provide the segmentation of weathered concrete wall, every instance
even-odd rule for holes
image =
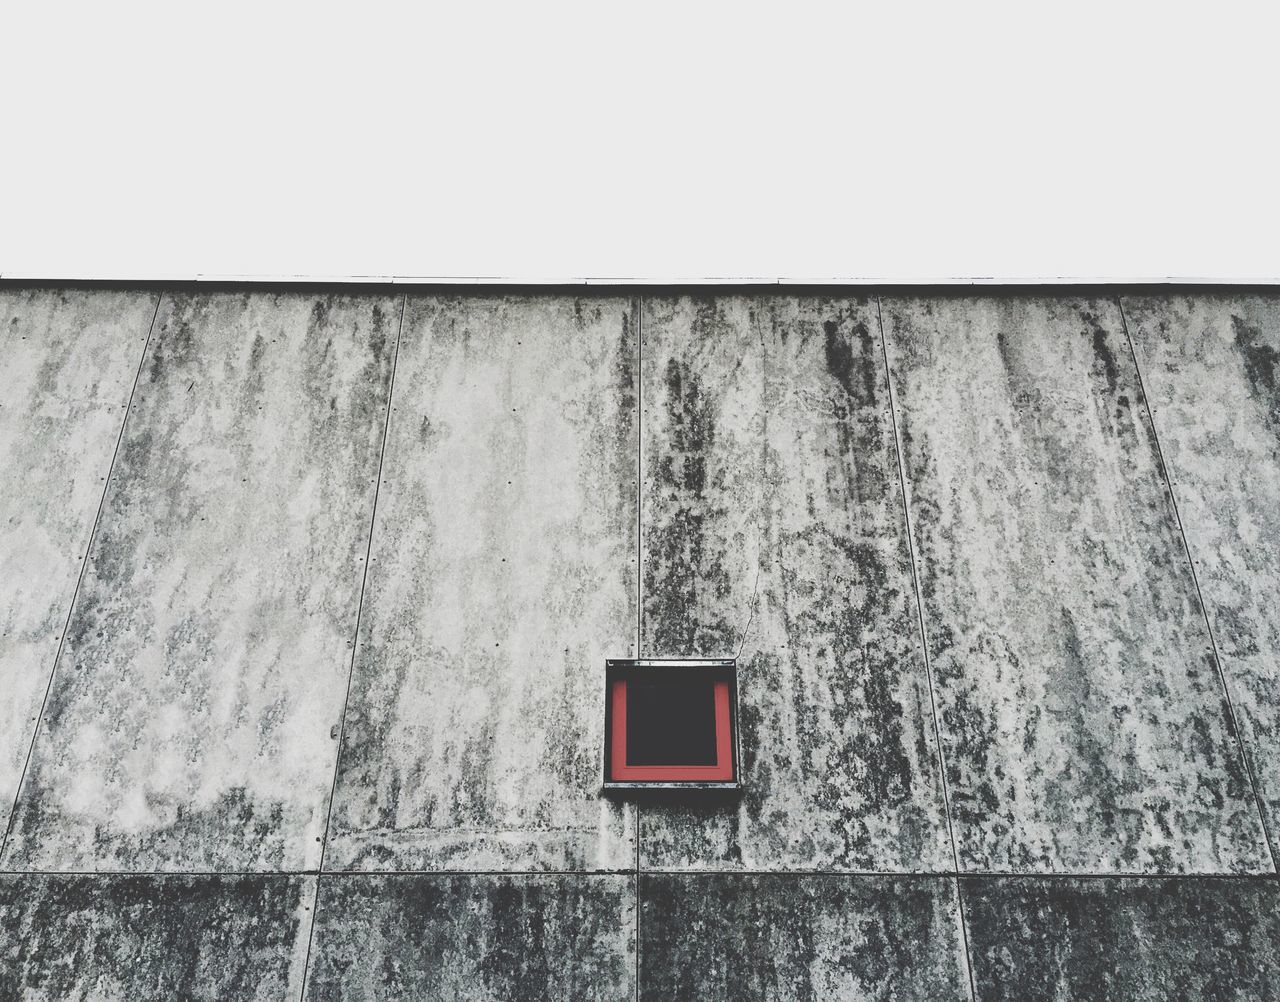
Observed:
[[[1154,418],[1161,430],[1160,440],[1216,645],[1271,835],[1273,851],[1280,853],[1280,617],[1280,317],[1280,297],[1127,298],[1125,304]]]
[[[884,301],[885,332],[902,418],[902,442],[960,863],[965,870],[1083,872],[1255,872],[1271,868],[1258,813],[1230,724],[1222,687],[1116,301],[1019,299]]]
[[[148,293],[99,293],[64,296],[54,290],[0,291],[0,344],[4,391],[0,406],[0,554],[4,588],[0,611],[0,679],[5,695],[0,708],[0,815],[6,826],[67,619],[68,597],[74,590],[133,382],[159,295]]]
[[[914,877],[802,875],[700,875],[696,877],[668,875],[641,875],[643,966],[640,998],[648,1002],[672,999],[893,999],[965,1000],[969,997],[955,883],[946,877]]]
[[[306,962],[307,933],[313,914],[315,878],[296,875],[111,875],[0,874],[0,998],[55,1000],[69,1002],[124,1002],[139,999],[235,999],[270,1000],[297,997]]]
[[[297,870],[317,867],[336,750],[328,730],[341,721],[400,303],[370,298],[219,295],[169,297],[161,306],[102,506],[102,512],[5,851],[6,864],[49,870]]]
[[[322,883],[307,1000],[406,998],[419,999],[463,999],[492,1002],[521,998],[576,999],[585,1002],[632,998],[635,988],[635,877],[623,875],[450,875],[374,876],[343,874]]]
[[[741,656],[740,681],[746,792],[736,809],[642,811],[641,865],[661,869],[938,872],[949,868],[950,849],[924,660],[921,651],[888,394],[874,301],[756,297],[721,300],[646,300],[643,318],[643,656]]]
[[[436,294],[393,290],[1,289],[0,519],[0,997],[290,999],[1257,999],[1280,996],[1279,848],[1280,580],[1280,295],[861,296],[736,293]],[[615,801],[600,797],[604,658],[739,654],[746,792],[727,805]]]
[[[1072,1001],[1108,999],[1160,1002],[1173,999],[1274,999],[1280,979],[1280,888],[1275,880],[1137,878],[1118,881],[1105,879],[1004,877],[1000,878],[965,878],[962,882],[978,998],[1012,1002],[1036,998]]]
[[[368,580],[326,861],[335,868],[370,870],[634,870],[635,810],[599,798],[604,659],[634,652],[636,611],[636,444],[634,311],[629,300],[612,298],[479,300],[441,298],[410,301],[404,319]]]

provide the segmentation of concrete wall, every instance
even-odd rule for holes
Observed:
[[[1280,998],[1280,335],[1280,296],[1255,294],[869,295],[600,290],[578,295],[357,289],[56,289],[0,286],[0,824],[0,997],[35,999],[1194,999]],[[605,657],[739,655],[745,794],[733,803],[635,802],[600,797]]]

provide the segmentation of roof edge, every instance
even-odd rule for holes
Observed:
[[[911,296],[1003,295],[1138,294],[1274,293],[1280,290],[1280,279],[1065,279],[1001,281],[983,279],[938,281],[705,279],[664,281],[653,279],[530,280],[526,279],[393,279],[366,277],[241,276],[161,277],[68,277],[0,275],[0,288],[63,288],[182,291],[264,291],[380,293],[416,291],[458,295],[509,294],[645,295],[784,294],[871,296],[876,294]]]

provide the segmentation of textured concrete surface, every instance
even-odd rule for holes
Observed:
[[[300,869],[316,867],[336,753],[331,731],[342,715],[399,311],[395,300],[331,296],[217,294],[166,298],[162,305],[28,773],[3,861],[7,867],[70,870]]]
[[[534,869],[612,870],[634,868],[634,809],[600,797],[604,659],[631,655],[635,644],[635,482],[636,444],[634,319],[627,299],[411,298],[402,336],[371,568],[341,761],[327,867],[364,869]]]
[[[123,418],[156,306],[159,293],[0,289],[0,362],[4,388],[0,398],[0,626],[0,774],[0,832],[6,827],[61,639],[71,595],[80,572]]]
[[[965,297],[883,301],[884,328],[895,385],[956,839],[962,867],[971,870],[1091,872],[1265,872],[1272,866],[1226,702],[1115,300]]]
[[[139,999],[252,1000],[259,1002],[300,997],[316,878],[298,876],[0,875],[0,997],[27,1002],[132,1002]]]
[[[1280,576],[1280,299],[1273,297],[1201,296],[1197,297],[1126,297],[1123,301],[1177,503],[1241,731],[1266,814],[1274,854],[1280,854]]]
[[[667,869],[936,870],[949,867],[950,855],[926,672],[920,643],[886,380],[874,300],[725,297],[646,300],[643,321],[643,656],[741,656],[739,675],[745,793],[736,808],[642,810],[642,863]]]
[[[315,1002],[334,1000],[428,999],[453,1002],[623,1002],[634,997],[635,959],[635,877],[627,875],[342,875],[323,879],[306,998]]]
[[[0,283],[0,625],[0,813],[16,803],[0,854],[0,999],[446,999],[1277,999],[1277,879],[1262,820],[1276,830],[1280,469],[1275,364],[1280,358],[1280,294],[1125,295],[1097,294],[886,297],[741,292],[435,293],[389,289],[26,289]],[[644,655],[740,655],[744,793],[715,801],[602,798],[603,661],[643,646]]]
[[[766,1000],[797,1002],[882,1000],[886,1002],[965,1000],[970,997],[955,884],[953,878],[845,876],[683,874],[641,876],[641,977],[639,998],[645,1002],[679,999]]]
[[[1250,1002],[1280,998],[1280,885],[1273,879],[1035,879],[1013,878],[965,878],[962,882],[978,998],[985,1000],[1053,999],[1057,1002],[1111,999],[1141,1002],[1192,999]]]

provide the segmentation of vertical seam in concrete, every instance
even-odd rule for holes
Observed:
[[[352,643],[347,683],[339,729],[333,777],[322,839],[321,854],[316,875],[315,898],[313,905],[300,995],[300,999],[305,999],[311,952],[319,907],[325,856],[342,755],[346,720],[355,662],[358,652],[364,600],[366,594],[379,495],[382,484],[383,466],[387,449],[396,371],[407,303],[407,293],[402,295],[402,302],[394,349],[385,410],[383,436],[381,444],[363,570]]]
[[[636,424],[637,434],[636,457],[636,605],[636,658],[642,657],[641,646],[643,607],[643,540],[642,536],[643,496],[643,295],[632,302],[635,310],[636,350]]]
[[[635,657],[642,658],[643,580],[642,516],[643,510],[643,319],[644,300],[642,295],[635,300],[636,330],[636,420],[637,436],[636,459],[636,638]],[[641,908],[640,894],[641,834],[641,805],[637,802],[635,806],[635,844],[634,913],[635,956],[634,991],[635,1002],[639,1002],[641,977],[640,942]]]
[[[1273,871],[1280,873],[1272,847],[1272,840],[1252,766],[1235,710],[1228,681],[1216,641],[1206,602],[1203,596],[1194,559],[1181,517],[1175,493],[1172,472],[1161,448],[1150,401],[1141,372],[1135,345],[1128,326],[1126,314],[1121,297],[1115,299],[1120,315],[1123,329],[1135,368],[1139,389],[1180,535],[1211,647],[1231,725],[1259,818],[1268,855]]]
[[[893,380],[882,316],[881,297],[876,295],[877,321],[881,343],[887,394],[898,472],[909,558],[921,645],[926,675],[947,824],[948,836],[951,844],[953,863],[952,877],[955,888],[962,943],[971,998],[977,998],[972,959],[969,948],[957,846],[951,809],[945,760],[935,695],[930,653],[908,500],[905,465],[896,417],[896,408]]]
[[[161,290],[157,295],[152,317],[132,385],[96,512],[81,560],[81,564],[56,652],[26,757],[3,838],[0,842],[0,859],[4,856],[17,814],[22,790],[29,770],[58,665],[61,659],[77,599],[83,582],[113,476],[116,462],[133,406],[134,396],[143,371],[155,327],[158,311],[165,294]]]

